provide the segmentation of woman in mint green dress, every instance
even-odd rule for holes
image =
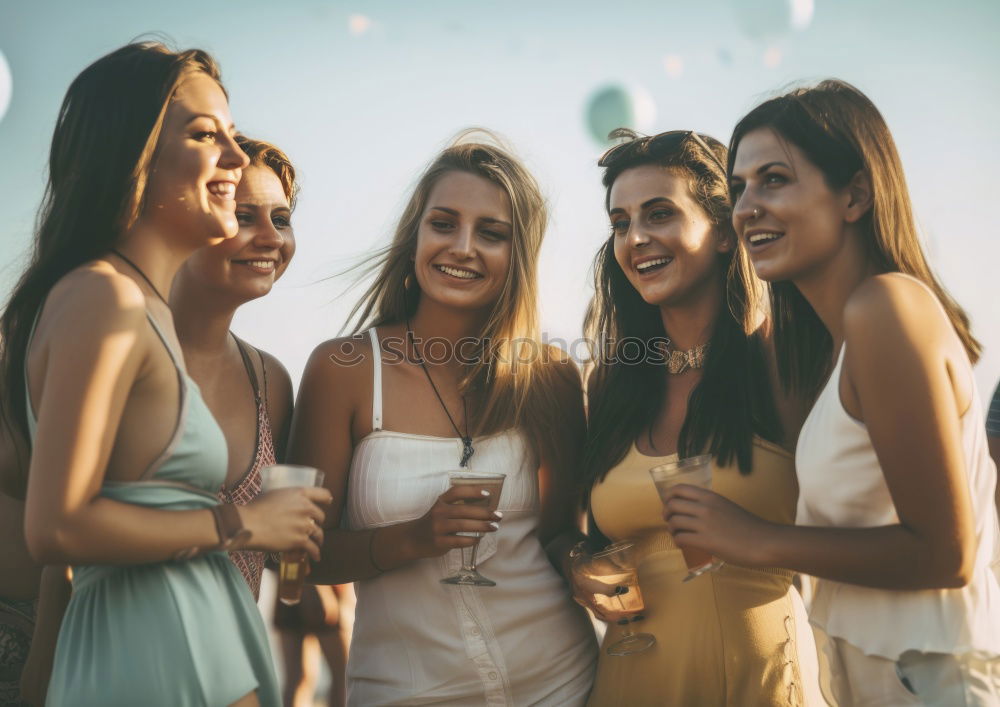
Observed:
[[[212,58],[198,50],[175,53],[154,42],[126,46],[93,63],[72,83],[58,117],[50,157],[50,176],[31,261],[0,318],[0,410],[10,431],[32,442],[27,479],[3,478],[4,489],[26,489],[25,531],[29,549],[38,563],[74,566],[73,594],[61,627],[46,704],[53,705],[162,705],[166,707],[281,704],[263,623],[248,588],[224,551],[238,547],[270,551],[304,548],[317,560],[327,494],[324,489],[291,489],[267,494],[248,506],[219,505],[215,496],[227,473],[227,447],[221,431],[184,368],[169,309],[163,297],[182,262],[200,246],[233,236],[237,230],[233,195],[247,158],[236,144],[226,96]]]

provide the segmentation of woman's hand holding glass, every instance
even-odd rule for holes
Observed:
[[[614,623],[632,616],[636,612],[625,612],[609,607],[610,598],[628,592],[627,586],[604,582],[599,579],[589,577],[578,570],[571,572],[570,582],[574,600],[579,604],[590,610],[597,619],[609,623]],[[600,601],[598,596],[609,598]]]
[[[747,511],[737,504],[711,490],[687,484],[680,484],[663,491],[664,512],[663,516],[676,544],[682,549],[701,551],[719,559],[747,567],[764,567],[776,564],[768,557],[774,531],[779,527]]]
[[[499,529],[498,521],[502,518],[502,512],[467,503],[483,499],[483,490],[476,487],[453,486],[439,496],[433,505],[424,516],[414,521],[410,538],[413,557],[439,557],[456,548],[469,548],[479,542],[480,537],[457,535],[457,533],[491,533]]]
[[[323,543],[323,525],[326,515],[326,509],[332,501],[332,493],[323,487],[295,487],[279,489],[262,494],[250,504],[238,507],[243,526],[252,533],[244,549],[252,549],[267,552],[280,552],[299,549],[305,550],[314,561],[320,561],[320,549]]]

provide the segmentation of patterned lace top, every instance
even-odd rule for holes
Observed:
[[[254,457],[249,467],[241,479],[228,489],[223,487],[217,495],[221,502],[245,506],[260,494],[262,486],[260,470],[264,467],[277,463],[270,421],[267,406],[267,383],[266,370],[261,353],[254,349],[260,359],[264,376],[262,389],[258,382],[257,376],[246,344],[234,336],[242,358],[253,390],[257,411],[257,431]],[[259,594],[262,574],[265,566],[266,554],[258,551],[240,551],[229,553],[231,559],[244,577],[255,599],[259,599]]]

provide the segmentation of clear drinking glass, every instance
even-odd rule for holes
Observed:
[[[468,486],[489,491],[489,496],[485,496],[457,501],[458,504],[481,506],[495,512],[498,506],[506,474],[496,473],[482,473],[462,470],[449,472],[451,487]],[[469,548],[461,548],[462,568],[455,574],[439,580],[445,584],[472,586],[496,586],[496,582],[487,578],[478,572],[476,565],[476,558],[479,542]],[[480,538],[484,535],[480,532],[457,532],[458,535]]]
[[[629,624],[643,619],[644,602],[638,583],[633,542],[624,541],[615,543],[592,555],[582,553],[574,558],[572,570],[579,578],[595,580],[611,585],[626,587],[627,591],[611,595],[595,594],[593,599],[597,605],[607,610],[631,614],[617,620],[617,624],[623,627],[623,637],[607,647],[606,653],[613,656],[626,656],[646,650],[656,643],[656,637],[648,633],[633,633]]]
[[[712,455],[701,455],[668,462],[654,467],[649,470],[662,501],[665,501],[665,494],[670,487],[679,484],[688,484],[710,489],[712,476],[711,465]],[[702,551],[691,549],[681,549],[690,573],[681,581],[686,582],[710,571],[716,571],[725,563]]]
[[[300,603],[304,579],[309,571],[309,559],[304,548],[280,552],[278,598],[283,604],[294,605]],[[322,472],[312,467],[293,465],[274,465],[261,468],[262,484],[262,493],[284,488],[322,485],[324,476]]]

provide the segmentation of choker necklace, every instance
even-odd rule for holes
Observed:
[[[148,277],[141,268],[130,259],[123,254],[116,248],[112,248],[111,251],[113,253],[125,262],[140,275],[145,282],[150,286],[156,295],[163,303],[169,307],[169,305],[167,301]]]
[[[676,350],[671,350],[666,356],[667,371],[671,374],[678,374],[689,369],[703,368],[706,358],[706,353],[709,347],[710,341],[700,345],[684,351]]]
[[[472,439],[469,434],[467,409],[465,395],[462,396],[463,411],[466,431],[463,436],[447,408],[426,366],[423,358],[416,349],[415,339],[408,318],[406,322],[407,330],[407,337],[420,365],[438,400],[457,436],[462,440],[463,449],[459,466],[464,468],[468,466],[469,461],[475,452]]]

